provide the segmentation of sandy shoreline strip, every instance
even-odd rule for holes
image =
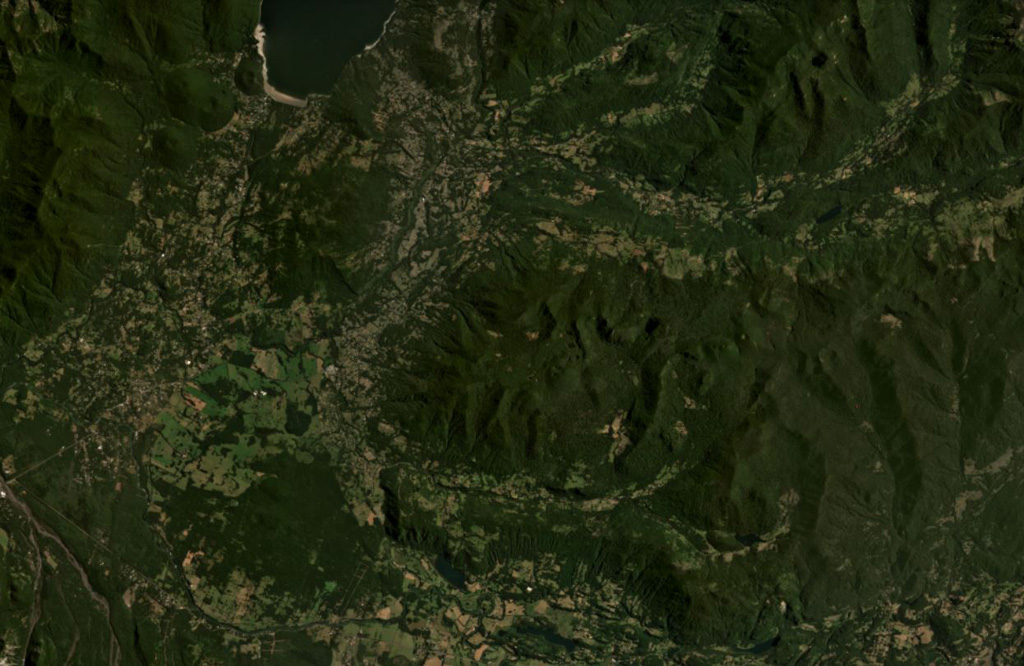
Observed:
[[[380,35],[373,43],[369,44],[364,47],[364,52],[369,51],[375,47],[381,40],[385,36],[389,24],[397,12],[397,7],[392,12],[384,23],[382,31]]]
[[[262,71],[265,92],[274,100],[289,105],[301,108],[306,107],[308,103],[307,99],[298,98],[279,91],[269,83],[267,58],[264,52],[265,38],[265,29],[261,22],[254,31],[254,37],[257,42],[259,55],[262,61]],[[383,38],[387,31],[388,25],[397,12],[397,7],[385,21],[381,34],[374,42],[365,46],[363,52],[371,51]]]
[[[258,47],[258,52],[262,61],[262,70],[265,92],[274,100],[282,103],[301,108],[307,106],[307,100],[295,97],[282,92],[273,87],[269,82],[268,75],[268,68],[267,59],[264,52],[265,36],[265,30],[262,24],[258,24],[254,32],[254,38],[256,39]]]

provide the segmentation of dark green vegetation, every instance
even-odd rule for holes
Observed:
[[[381,44],[344,65],[333,89],[299,110],[266,99],[254,40],[258,2],[0,1],[0,664],[52,665],[581,663],[590,664],[1020,663],[1024,656],[1024,466],[1024,338],[1024,218],[1024,11],[1017,2],[550,0],[402,0]]]

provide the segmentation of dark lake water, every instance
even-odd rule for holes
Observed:
[[[549,642],[554,645],[569,651],[575,651],[576,645],[574,641],[564,637],[551,629],[544,627],[528,626],[521,629],[525,633],[542,637]]]
[[[268,69],[268,81],[277,90],[302,99],[311,93],[329,93],[346,62],[380,37],[388,18],[395,8],[395,0],[263,0],[261,18],[265,33],[264,53]]]
[[[439,555],[435,561],[435,566],[439,573],[452,585],[457,588],[462,589],[465,587],[466,575],[455,568],[453,564],[446,558]]]

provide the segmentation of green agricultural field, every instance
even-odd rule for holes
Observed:
[[[257,40],[260,0],[0,0],[0,666],[118,666],[566,664],[1024,664],[1024,4],[1004,0],[400,0],[380,42],[346,63],[334,87],[294,107],[266,95]]]

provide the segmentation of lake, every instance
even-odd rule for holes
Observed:
[[[264,37],[263,50],[267,68],[267,81],[274,89],[289,96],[302,99],[313,93],[329,93],[346,63],[379,38],[395,6],[395,0],[263,0],[261,14]]]

